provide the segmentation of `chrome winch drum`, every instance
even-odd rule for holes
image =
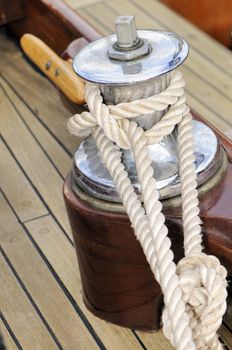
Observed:
[[[136,31],[134,17],[130,16],[123,16],[118,18],[115,24],[116,28],[116,33],[93,42],[80,51],[74,60],[73,66],[76,73],[85,80],[99,85],[105,103],[113,105],[122,102],[128,102],[158,94],[167,88],[170,80],[170,73],[183,63],[187,57],[189,49],[185,40],[173,33],[154,30],[140,30]],[[81,144],[74,157],[74,170],[72,175],[74,183],[85,192],[96,198],[112,202],[121,202],[115,188],[112,179],[101,161],[93,138],[91,136]],[[177,132],[175,128],[170,135],[164,137],[161,143],[149,146],[149,150],[156,180],[161,199],[169,198],[180,194],[180,183],[178,167]],[[196,169],[198,185],[202,184],[215,174],[221,163],[221,148],[215,134],[209,127],[202,123],[194,120],[193,126],[195,145]],[[132,155],[130,150],[122,150],[122,160],[136,191],[140,193],[137,175]],[[162,118],[166,111],[162,111],[146,115],[141,115],[133,120],[145,130],[149,129]]]

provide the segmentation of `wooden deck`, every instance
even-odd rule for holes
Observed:
[[[105,349],[110,350],[128,350],[132,349],[167,350],[172,348],[164,338],[161,331],[157,333],[147,333],[137,332],[115,326],[100,320],[87,311],[83,303],[81,293],[81,283],[70,230],[62,196],[63,180],[71,166],[73,153],[77,146],[77,139],[68,135],[65,125],[68,118],[74,111],[57,92],[53,85],[36,70],[25,58],[15,43],[1,31],[0,36],[0,128],[1,132],[0,149],[0,178],[1,188],[0,211],[1,215],[0,228],[1,255],[0,262],[0,331],[3,335],[8,350],[22,349],[27,350],[50,350],[54,349],[79,350]],[[147,27],[162,27],[165,20],[169,29],[174,30],[186,37],[192,45],[191,56],[183,69],[187,82],[189,104],[221,130],[228,133],[232,128],[232,105],[231,54],[221,46],[175,16],[170,21],[170,12],[159,5],[156,12],[151,10],[152,1],[144,1],[145,11],[140,8],[139,1],[105,1],[78,1],[84,6],[76,10],[104,34],[112,30],[112,21],[119,12],[136,14],[138,26]],[[227,349],[232,349],[232,312],[230,308],[220,331],[221,340],[226,344]],[[78,0],[66,0],[74,7]],[[104,13],[104,24],[99,20]]]

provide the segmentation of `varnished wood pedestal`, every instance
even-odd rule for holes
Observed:
[[[134,329],[146,330],[150,331],[159,329],[162,304],[162,294],[159,286],[155,280],[139,243],[135,238],[130,222],[126,214],[102,209],[89,201],[84,200],[80,189],[73,191],[71,184],[71,172],[64,183],[64,197],[73,234],[82,280],[84,301],[88,309],[101,318],[114,323]],[[221,261],[232,275],[232,241],[231,237],[232,227],[232,165],[224,163],[225,172],[220,172],[219,176],[213,189],[201,195],[200,204],[205,251],[219,257]],[[171,206],[166,203],[163,207],[176,262],[183,256],[183,237],[181,219],[181,208],[177,205]],[[100,201],[102,205],[104,208],[104,201]]]
[[[79,198],[72,190],[70,184],[70,174],[66,180],[64,186],[64,195],[69,218],[72,229],[83,285],[83,296],[86,306],[96,315],[108,321],[134,329],[150,330],[159,328],[159,314],[158,310],[162,304],[162,294],[159,286],[155,280],[138,241],[136,240],[128,219],[126,214],[115,213],[102,210],[93,207]]]

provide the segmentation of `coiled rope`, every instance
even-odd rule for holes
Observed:
[[[169,85],[165,91],[151,97],[127,103],[122,103],[113,106],[104,104],[99,87],[91,83],[86,83],[86,100],[90,111],[75,115],[68,120],[68,131],[80,137],[86,137],[91,134],[94,138],[102,160],[110,174],[127,212],[136,236],[140,243],[153,273],[160,285],[164,296],[164,309],[162,317],[164,334],[175,348],[179,350],[218,350],[223,348],[216,333],[222,322],[222,317],[226,309],[226,271],[217,258],[203,253],[200,221],[199,214],[197,185],[194,161],[194,147],[193,142],[192,117],[187,106],[184,88],[185,82],[180,72],[173,72],[171,77]],[[161,141],[163,137],[170,134],[176,125],[178,126],[178,141],[179,167],[181,187],[185,257],[176,265],[173,260],[173,254],[164,215],[162,213],[162,204],[159,200],[159,195],[147,146]],[[132,150],[141,189],[142,201],[136,194],[122,162],[119,148]],[[143,114],[150,114],[155,111],[161,111],[168,110],[161,120],[146,132],[131,119]]]

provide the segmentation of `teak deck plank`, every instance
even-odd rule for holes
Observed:
[[[66,127],[66,123],[69,116],[77,109],[61,102],[61,98],[59,92],[49,80],[44,78],[44,76],[29,62],[18,48],[13,41],[6,40],[4,34],[0,31],[0,49],[1,53],[0,62],[0,75],[9,83],[11,87],[28,107],[34,115],[47,129],[66,149],[71,155],[76,148],[76,139],[69,136]],[[64,97],[64,102],[66,101]]]
[[[52,162],[63,178],[66,177],[72,163],[72,158],[64,149],[54,138],[44,126],[40,122],[27,107],[23,102],[5,81],[0,77],[0,84],[10,102],[25,124],[25,127],[29,129],[33,136],[38,142],[40,144],[44,151]],[[67,133],[67,139],[69,136]]]
[[[79,8],[84,7],[95,4],[96,3],[103,1],[101,0],[77,0],[79,1],[75,0],[66,0],[68,1],[64,1],[72,8],[78,9]]]
[[[44,206],[20,168],[10,154],[8,149],[4,144],[2,140],[0,140],[0,152],[1,156],[0,163],[1,168],[0,175],[0,179],[1,187],[3,191],[11,203],[14,203],[14,209],[21,221],[25,222],[39,216],[46,215],[48,212]]]
[[[4,259],[2,254],[0,254],[0,274],[1,278],[0,299],[0,303],[2,312],[22,348],[26,350],[27,349],[44,350],[46,347],[52,350],[58,348],[48,332],[44,324],[30,302],[14,275],[9,266]],[[17,246],[16,238],[11,235],[10,240],[10,245]],[[9,299],[9,293],[11,297]]]
[[[41,195],[46,204],[58,219],[63,227],[71,237],[70,229],[65,209],[62,193],[63,180],[54,167],[47,156],[41,148],[23,122],[19,115],[10,102],[0,86],[1,106],[1,112],[4,117],[0,119],[0,127],[3,137],[22,168],[30,179],[36,189]]]
[[[31,298],[48,325],[54,337],[61,348],[71,349],[77,347],[82,350],[89,349],[98,349],[97,344],[82,321],[79,315],[64,293],[61,287],[48,269],[46,265],[28,237],[14,215],[4,198],[0,196],[0,210],[3,218],[0,223],[0,231],[2,248],[5,254],[14,268],[15,272],[24,285]],[[11,295],[10,286],[6,288],[6,296]],[[14,310],[17,311],[17,308],[12,307],[11,320],[14,319]],[[3,313],[9,302],[5,300]],[[16,303],[18,298],[13,298]],[[6,279],[10,285],[9,278]],[[5,280],[3,284],[8,284]],[[42,349],[46,349],[45,345]],[[49,350],[49,343],[47,347]]]
[[[7,349],[14,350],[18,350],[18,346],[17,346],[10,333],[8,328],[7,330],[8,324],[6,328],[6,326],[2,320],[1,318],[2,316],[1,314],[0,319],[0,332],[2,336],[4,343]]]

